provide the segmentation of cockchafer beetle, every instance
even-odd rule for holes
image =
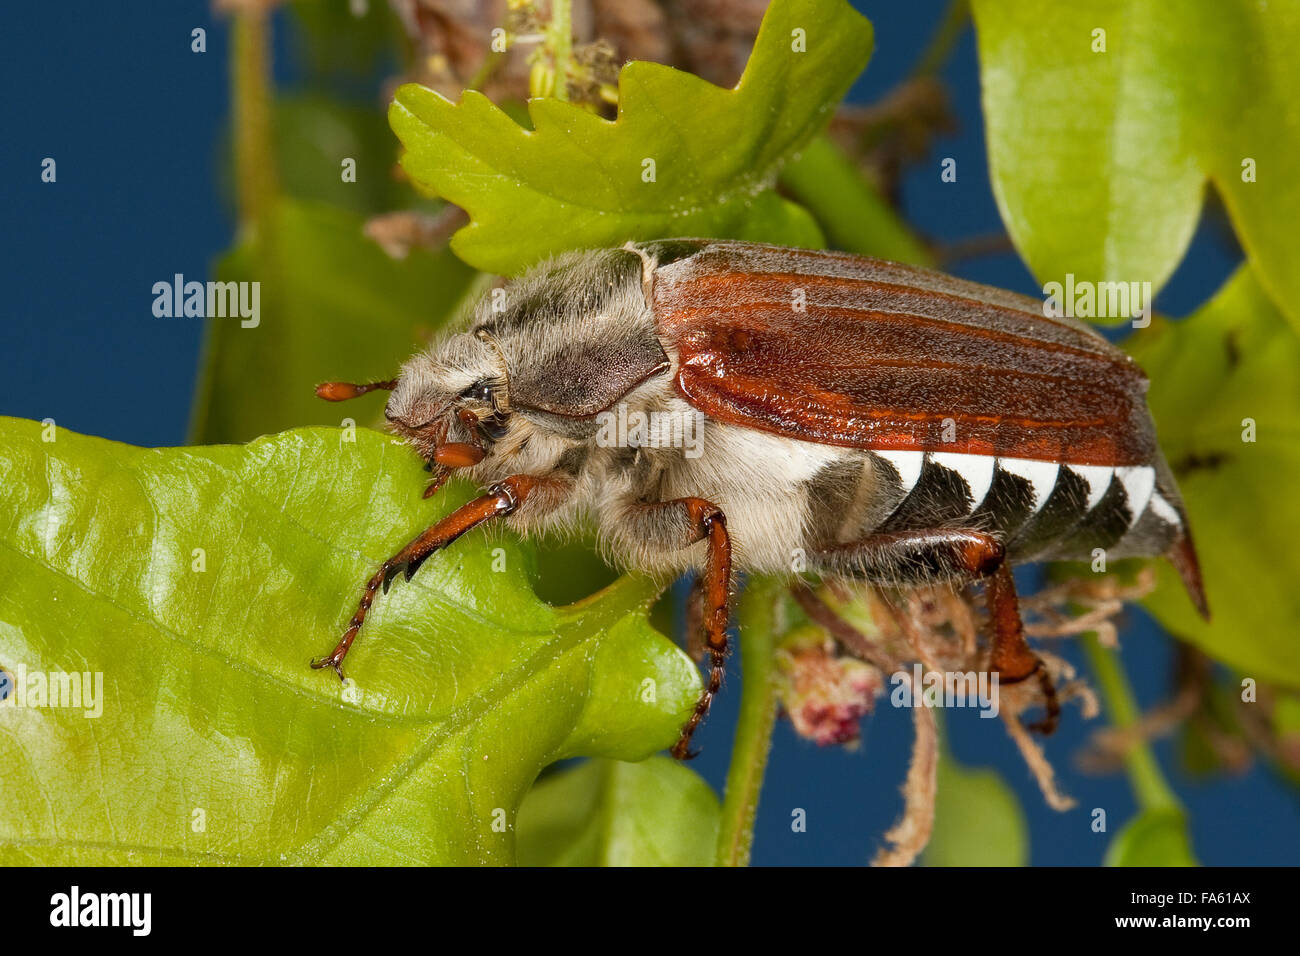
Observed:
[[[392,389],[385,417],[435,471],[431,494],[451,470],[460,470],[489,490],[422,532],[376,571],[336,649],[312,666],[340,668],[379,589],[482,522],[498,517],[522,534],[590,522],[615,563],[666,577],[701,568],[710,680],[672,753],[682,758],[723,677],[733,571],[790,576],[794,553],[816,574],[902,589],[941,582],[985,582],[991,632],[988,665],[1004,682],[1043,681],[1049,731],[1059,710],[1044,664],[1025,641],[1011,564],[1088,557],[1099,547],[1110,557],[1167,555],[1201,615],[1209,614],[1184,507],[1145,402],[1146,378],[1134,361],[1082,322],[1046,316],[1040,301],[910,266],[850,255],[730,241],[686,239],[631,243],[621,249],[565,253],[537,267],[478,305],[468,326],[407,361],[395,382],[319,385],[320,397],[337,401],[377,388]],[[692,423],[702,426],[695,455],[678,439]],[[615,413],[642,427],[610,431]]]

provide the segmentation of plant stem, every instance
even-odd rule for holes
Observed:
[[[230,74],[238,240],[256,239],[259,246],[258,279],[277,276],[277,252],[272,225],[278,194],[277,166],[271,114],[270,27],[268,11],[261,5],[247,4],[233,15],[229,68]],[[188,424],[188,438],[191,443],[210,442],[219,414],[212,402],[217,368],[232,333],[228,322],[205,319],[199,374]],[[272,322],[263,329],[271,334],[263,340],[264,355],[280,357],[287,346],[280,338],[282,326]],[[261,307],[270,314],[275,314],[278,281],[267,281]]]
[[[1102,647],[1092,633],[1084,636],[1082,644],[1099,686],[1113,725],[1122,729],[1132,728],[1138,723],[1139,713],[1133,693],[1116,654]],[[1137,742],[1127,751],[1124,758],[1127,772],[1140,806],[1145,810],[1173,808],[1178,809],[1181,805],[1162,773],[1151,749],[1146,742]]]
[[[747,866],[750,859],[756,815],[776,714],[774,651],[776,643],[774,620],[776,599],[780,593],[779,585],[771,580],[751,579],[742,600],[739,617],[739,639],[743,677],[739,719],[728,774],[715,862],[722,866]]]
[[[550,26],[551,44],[555,76],[554,97],[565,102],[568,98],[567,81],[572,44],[571,7],[571,0],[552,0],[552,13]]]
[[[240,227],[255,226],[265,221],[278,192],[271,118],[269,27],[267,11],[257,4],[248,5],[235,15],[232,30],[232,95],[234,119],[236,187]]]
[[[970,15],[970,7],[969,0],[950,0],[943,17],[930,42],[913,72],[914,77],[933,75],[941,69],[951,54],[957,42],[963,33]]]
[[[780,184],[812,213],[834,246],[855,253],[926,266],[933,264],[931,254],[879,192],[827,136],[821,135],[807,144],[797,159],[787,164],[780,173]]]

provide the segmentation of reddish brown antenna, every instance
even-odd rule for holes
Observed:
[[[375,390],[392,390],[396,384],[396,379],[378,382],[359,384],[339,382],[330,382],[322,383],[316,386],[315,392],[318,397],[327,401],[336,402],[355,398]]]

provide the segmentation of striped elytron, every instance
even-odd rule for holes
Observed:
[[[317,392],[334,401],[377,387],[392,388],[386,416],[437,474],[431,492],[451,469],[461,469],[490,490],[416,537],[376,572],[334,653],[313,665],[338,670],[379,588],[484,520],[498,516],[522,533],[590,521],[610,556],[625,566],[666,576],[701,567],[710,682],[673,753],[682,757],[722,678],[732,569],[791,576],[795,569],[893,587],[985,580],[990,614],[989,666],[1007,683],[1035,677],[1044,685],[1045,730],[1055,724],[1057,707],[1046,669],[1024,640],[1010,564],[1035,560],[1168,555],[1200,613],[1208,613],[1185,511],[1145,403],[1146,379],[1131,359],[1081,322],[1047,317],[1036,300],[927,271],[867,258],[735,242],[672,240],[559,256],[481,302],[466,327],[408,361],[397,380],[360,387],[332,382]],[[622,418],[659,423],[620,444],[602,440],[602,421],[616,409]],[[704,426],[696,456],[663,437],[665,427],[702,414]]]

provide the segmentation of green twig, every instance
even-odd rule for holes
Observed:
[[[1140,715],[1133,693],[1119,662],[1117,654],[1102,648],[1093,634],[1084,635],[1082,644],[1096,679],[1113,725],[1121,729],[1131,729],[1137,725]],[[1174,792],[1167,782],[1149,745],[1137,739],[1129,748],[1124,757],[1127,772],[1140,806],[1145,810],[1180,809],[1180,804]]]
[[[809,143],[798,158],[784,167],[779,184],[814,215],[833,247],[921,266],[935,266],[934,253],[910,230],[882,192],[825,134]],[[887,101],[894,101],[894,109],[884,112],[877,110],[875,121],[859,133],[865,142],[875,125],[881,128],[903,121],[902,104],[909,98],[899,95],[910,87],[936,82],[933,77],[944,65],[966,29],[970,15],[969,0],[951,0],[943,18],[909,78]]]
[[[567,81],[572,44],[571,9],[571,0],[552,0],[552,13],[550,27],[550,43],[555,74],[554,97],[563,101],[568,101]]]
[[[233,15],[229,68],[230,73],[237,222],[241,240],[255,236],[258,244],[258,275],[264,277],[277,275],[277,250],[272,223],[279,192],[272,115],[270,28],[268,10],[252,3]],[[189,442],[197,443],[210,442],[214,419],[213,395],[221,353],[231,332],[229,323],[208,318],[205,322],[199,374],[188,424]],[[261,308],[274,315],[277,282],[268,282]],[[274,346],[265,344],[266,355],[278,355],[283,343]]]
[[[268,13],[259,5],[249,5],[236,14],[233,22],[231,71],[237,203],[240,227],[254,226],[265,221],[274,203],[278,190],[271,116],[269,33]]]
[[[970,13],[969,0],[951,0],[944,15],[929,44],[913,71],[913,77],[929,76],[938,72],[946,62],[965,29]]]
[[[717,848],[717,864],[724,866],[746,866],[750,859],[756,815],[776,714],[776,694],[774,652],[776,641],[774,622],[776,598],[780,592],[777,582],[752,578],[743,597],[739,616],[740,648],[743,676],[739,720],[728,774]]]

